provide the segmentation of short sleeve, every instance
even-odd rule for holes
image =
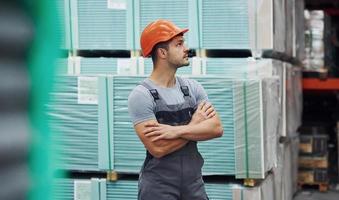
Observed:
[[[137,86],[130,94],[128,100],[128,111],[134,125],[138,124],[145,121],[153,119],[156,119],[154,112],[154,101],[150,94],[149,95],[147,89],[142,87],[143,86]]]
[[[190,79],[192,89],[193,93],[193,95],[194,95],[196,99],[197,105],[202,102],[205,101],[209,101],[208,98],[208,96],[206,92],[200,83],[195,80]]]

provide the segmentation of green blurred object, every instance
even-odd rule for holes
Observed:
[[[42,0],[36,1],[26,0],[25,2],[34,22],[35,30],[34,40],[32,46],[29,57],[29,74],[31,82],[30,101],[29,114],[31,126],[31,142],[29,159],[30,173],[30,189],[28,195],[28,199],[33,200],[47,200],[52,199],[52,188],[53,176],[55,175],[53,159],[54,158],[54,154],[51,148],[51,133],[48,126],[47,117],[45,110],[45,104],[48,103],[48,94],[52,87],[52,82],[55,71],[55,60],[59,54],[59,44],[57,32],[57,26],[58,22],[55,3],[54,1],[46,1]]]

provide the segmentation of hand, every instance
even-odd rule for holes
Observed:
[[[204,101],[205,102],[201,102],[198,106],[197,109],[193,115],[191,120],[190,124],[197,124],[207,119],[209,119],[215,116],[216,114],[216,112],[214,108],[211,103]]]
[[[163,124],[155,123],[149,123],[145,124],[145,126],[146,129],[143,131],[143,134],[148,137],[154,137],[150,140],[153,142],[163,139],[176,139],[180,137],[179,133],[179,129],[180,130],[178,126],[172,126]]]

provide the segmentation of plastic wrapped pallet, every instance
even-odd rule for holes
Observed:
[[[274,177],[275,197],[276,200],[292,200],[294,195],[297,190],[298,165],[299,141],[297,133],[294,133],[290,139],[288,143],[278,144],[278,162],[277,166],[273,171]]]
[[[227,78],[240,78],[247,79],[261,77],[271,77],[273,74],[273,61],[269,59],[260,59],[256,60],[251,57],[247,58],[202,58],[202,71],[204,75],[218,75]]]
[[[102,58],[104,57],[98,58],[75,57],[73,57],[72,74],[91,75],[135,75],[143,72],[143,66],[137,58]]]
[[[286,46],[285,42],[286,32],[287,28],[286,30],[285,11],[285,1],[287,0],[275,0],[273,1],[274,13],[274,28],[275,30],[274,35],[275,33],[273,45],[274,46],[274,50],[281,52],[285,52]]]
[[[108,154],[103,156],[101,164],[105,169],[112,170],[119,172],[139,173],[146,154],[145,149],[135,132],[131,121],[128,114],[128,96],[135,86],[142,81],[146,77],[138,76],[115,76],[111,77],[101,77],[99,81],[100,92],[99,97],[99,117],[100,124],[99,131],[99,135],[104,137],[100,139],[100,143],[108,143],[108,146],[103,147]]]
[[[295,39],[294,44],[295,44],[294,48],[295,56],[300,60],[304,60],[305,58],[305,35],[304,31],[305,27],[305,21],[304,16],[305,2],[302,0],[295,0],[295,22],[294,27]]]
[[[68,58],[57,58],[55,61],[56,68],[57,74],[64,75],[68,74],[68,68],[69,62]]]
[[[130,76],[96,77],[80,77],[70,76],[68,77],[60,77],[56,81],[56,90],[52,95],[53,101],[48,105],[52,128],[56,133],[54,139],[59,150],[68,149],[60,158],[61,169],[84,170],[114,170],[120,172],[138,173],[145,157],[145,149],[135,134],[127,112],[127,101],[130,91],[146,77],[140,76]],[[228,174],[235,175],[239,178],[249,177],[254,178],[264,178],[265,172],[269,170],[275,162],[274,153],[274,147],[270,146],[275,138],[275,123],[277,117],[273,108],[279,107],[276,97],[278,90],[273,88],[277,87],[277,78],[273,78],[250,80],[225,79],[220,77],[214,76],[210,77],[195,77],[204,87],[214,105],[219,113],[224,125],[224,137],[199,144],[202,154],[205,155],[205,164],[203,174]],[[247,129],[248,142],[242,141]],[[246,101],[249,107],[243,107]],[[245,166],[243,162],[250,162]],[[59,130],[64,131],[59,134]],[[251,152],[247,156],[246,152]]]
[[[302,73],[300,68],[292,66],[288,63],[284,63],[278,62],[277,64],[282,66],[282,68],[278,67],[275,73],[282,74],[282,80],[281,85],[282,92],[280,96],[281,98],[281,102],[282,116],[280,124],[280,136],[293,136],[293,135],[301,124],[302,104],[302,92],[301,77]]]
[[[127,98],[129,93],[135,85],[141,79],[137,77],[137,81],[119,82],[115,84],[114,92],[112,81],[108,87],[107,77],[71,76],[60,76],[55,79],[55,89],[50,95],[52,100],[47,106],[49,118],[49,122],[53,135],[54,147],[58,153],[57,166],[58,169],[82,171],[104,171],[111,170],[138,173],[145,155],[144,147],[134,133],[133,125],[129,121],[127,109]],[[115,116],[112,112],[106,111],[113,108]],[[107,122],[112,119],[114,124]],[[108,94],[107,90],[111,90]]]
[[[308,69],[312,70],[316,70],[320,69],[324,67],[324,15],[324,11],[319,10],[315,10],[311,11],[306,10],[305,13],[305,25],[306,23],[305,32],[305,38],[306,36],[305,45],[306,58],[304,61],[305,67]]]
[[[260,186],[243,188],[243,187],[233,189],[233,200],[271,200],[275,199],[276,200],[275,197],[276,191],[274,190],[273,179],[273,175],[268,175],[267,178],[260,183],[259,185]]]
[[[58,20],[57,29],[57,33],[60,45],[59,47],[62,49],[70,49],[70,21],[69,12],[70,0],[59,0],[55,2],[57,13]]]
[[[58,158],[56,162],[56,167],[59,169],[72,170],[98,170],[98,113],[97,78],[95,77],[58,76],[53,80],[55,89],[53,91],[50,95],[50,101],[47,106],[48,118],[51,131],[52,139],[54,142],[54,147],[58,153]]]
[[[138,187],[138,180],[119,180],[115,182],[109,182],[104,179],[99,179],[95,178],[89,179],[65,179],[56,179],[54,186],[54,200],[66,200],[70,199],[83,200],[95,199],[108,200],[114,200],[137,199]],[[227,183],[205,183],[206,192],[210,200],[272,200],[274,193],[272,181],[272,177],[268,176],[265,180],[261,182],[258,186],[251,188],[244,187],[239,185]]]
[[[72,39],[71,37],[73,49],[88,50],[127,50],[132,49],[133,36],[134,30],[133,32],[132,13],[133,0],[128,0],[122,1],[116,0],[71,0],[71,14],[70,14],[72,21],[71,27]]]
[[[193,0],[174,0],[170,1],[166,0],[140,0],[135,2],[134,8],[135,6],[134,14],[135,20],[134,24],[135,28],[135,44],[138,50],[140,47],[139,39],[142,31],[149,23],[158,19],[166,19],[171,21],[181,28],[189,28],[190,31],[185,34],[186,41],[189,48],[199,48],[197,39],[198,29],[197,5],[197,1]]]
[[[53,182],[52,193],[53,194],[52,197],[53,200],[74,200],[74,181],[73,179],[65,178],[54,178]]]
[[[286,28],[285,35],[285,53],[290,56],[294,56],[293,51],[295,39],[294,31],[295,29],[294,25],[295,21],[295,10],[294,4],[295,0],[285,0],[285,12],[283,17],[285,22],[285,30]]]
[[[251,0],[230,0],[226,1],[216,0],[200,0],[198,6],[201,6],[200,13],[197,15],[201,16],[200,23],[199,40],[203,49],[249,49],[253,50],[268,49],[273,49],[273,4],[272,0],[253,1]]]
[[[243,163],[246,162],[244,147],[249,148],[252,153],[247,159],[251,162],[247,171],[250,178],[264,178],[266,171],[271,168],[275,161],[273,148],[269,146],[275,138],[274,128],[267,125],[274,125],[277,117],[272,111],[272,105],[278,108],[279,106],[274,96],[276,89],[270,92],[266,91],[266,96],[263,97],[263,90],[271,90],[272,84],[277,84],[277,78],[265,80],[263,82],[267,81],[267,86],[263,89],[261,80],[235,80],[212,76],[210,77],[193,77],[202,84],[219,113],[224,125],[224,137],[206,142],[199,143],[200,151],[205,158],[205,164],[203,170],[203,174],[225,174],[236,175],[240,178],[245,177]],[[103,91],[105,94],[99,95],[99,116],[109,116],[102,119],[103,123],[100,122],[101,131],[99,135],[109,135],[111,143],[109,160],[105,163],[107,168],[122,172],[133,172],[138,173],[142,164],[145,154],[144,147],[135,134],[127,112],[127,101],[129,93],[135,86],[145,78],[141,76],[113,76],[99,82],[100,87],[107,87],[107,89],[100,89],[99,92]],[[249,141],[248,146],[244,145],[243,140],[245,132],[243,124],[249,125]],[[245,96],[248,97],[248,122],[244,117],[244,108],[242,103]],[[271,112],[270,118],[264,118],[263,105],[268,107],[264,110]],[[248,91],[244,96],[242,92],[244,88],[243,83]],[[263,98],[268,102],[263,104]],[[235,158],[237,151],[239,158]],[[264,152],[267,148],[263,146],[267,146],[268,152]],[[101,96],[104,97],[103,104]],[[260,162],[257,161],[260,156]],[[266,119],[267,123],[263,122]]]
[[[240,98],[235,98],[235,101],[238,105],[240,109],[245,109],[245,112],[239,115],[244,115],[244,119],[239,121],[236,124],[236,134],[235,132],[236,140],[236,178],[265,178],[266,172],[276,166],[276,144],[278,129],[280,112],[279,91],[279,79],[277,78],[265,78],[260,82],[258,90],[248,87],[247,89],[245,85],[239,85],[238,91],[235,93],[243,92],[242,97]],[[256,105],[253,97],[255,96],[254,91],[261,95],[257,97],[258,101]],[[255,119],[260,119],[259,125],[253,127]],[[238,112],[236,106],[234,111],[237,116]],[[236,116],[235,121],[240,120]],[[248,102],[246,102],[248,97]]]
[[[197,58],[190,58],[189,61],[190,61],[190,65],[189,66],[185,66],[178,68],[176,74],[180,76],[181,75],[192,75],[194,73],[194,69],[193,68],[197,66],[199,64],[195,64]],[[144,74],[146,75],[150,75],[153,69],[153,63],[151,58],[145,58],[144,61]]]
[[[296,133],[297,129],[300,127],[302,118],[302,74],[301,69],[290,65],[291,64],[286,64],[286,119],[286,128],[287,134],[292,134]]]
[[[177,75],[216,75],[221,76],[225,78],[238,78],[269,77],[273,75],[273,60],[269,59],[262,59],[256,60],[252,57],[246,58],[208,58],[194,57],[190,59],[190,65],[182,67],[177,70]],[[153,65],[152,61],[149,57],[148,59],[144,59],[144,63],[145,75],[149,75],[153,69]]]

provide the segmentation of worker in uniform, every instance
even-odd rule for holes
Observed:
[[[159,19],[146,26],[141,35],[141,45],[143,57],[152,57],[153,65],[153,70],[150,76],[133,89],[129,96],[128,103],[128,109],[137,134],[147,150],[145,160],[139,176],[139,185],[138,200],[208,200],[205,190],[201,171],[203,164],[203,159],[197,148],[197,141],[208,140],[222,136],[223,132],[220,120],[216,111],[209,101],[206,93],[203,88],[197,81],[179,77],[175,75],[178,68],[189,65],[188,51],[183,35],[189,30],[180,28],[170,21]]]

